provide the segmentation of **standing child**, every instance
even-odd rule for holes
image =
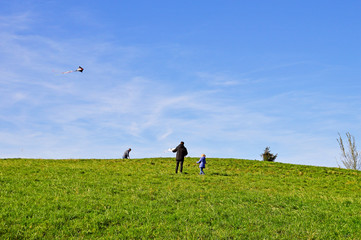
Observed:
[[[205,169],[206,159],[206,155],[204,154],[202,154],[202,156],[198,162],[196,163],[199,163],[200,173],[200,175],[205,175],[205,173],[203,171],[204,167]]]

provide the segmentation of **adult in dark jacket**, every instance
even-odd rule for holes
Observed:
[[[176,148],[172,150],[172,152],[176,152],[176,167],[175,171],[177,174],[179,166],[180,164],[180,171],[182,174],[183,168],[184,157],[188,154],[186,147],[184,146],[184,142],[181,142]]]

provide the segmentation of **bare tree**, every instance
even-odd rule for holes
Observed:
[[[354,135],[353,137],[348,131],[346,134],[347,140],[346,147],[345,145],[340,134],[339,135],[338,133],[339,137],[337,140],[339,144],[341,151],[341,160],[344,166],[348,169],[360,170],[361,168],[361,157],[360,152],[358,152],[356,147]]]

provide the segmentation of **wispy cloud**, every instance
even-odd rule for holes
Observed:
[[[197,77],[204,80],[205,81],[209,84],[211,85],[222,86],[230,86],[237,85],[241,84],[241,82],[224,74],[218,73],[213,74],[205,72],[200,72],[196,73]]]
[[[23,13],[16,14],[12,14],[4,15],[0,16],[0,28],[3,35],[6,32],[16,32],[16,31],[29,29],[29,25],[32,21],[32,14],[29,12],[21,12]]]
[[[2,97],[0,104],[0,144],[5,150],[0,153],[9,156],[65,158],[88,157],[116,157],[127,147],[133,147],[132,154],[137,157],[174,156],[163,151],[185,140],[191,156],[197,156],[205,152],[208,157],[235,157],[257,159],[266,145],[279,154],[279,160],[284,162],[313,164],[315,159],[319,159],[315,165],[334,165],[333,156],[337,154],[336,135],[338,131],[348,130],[361,134],[358,124],[361,116],[358,112],[359,95],[339,96],[302,84],[313,82],[330,66],[317,67],[317,63],[296,58],[292,61],[279,61],[239,70],[232,67],[207,70],[190,64],[188,59],[201,59],[189,44],[176,43],[164,41],[141,41],[133,44],[129,40],[127,45],[108,29],[96,34],[106,23],[93,20],[92,13],[74,9],[64,14],[78,20],[78,33],[71,36],[61,21],[51,27],[61,32],[37,31],[39,22],[46,20],[31,12],[0,17],[0,93]],[[64,75],[59,73],[77,68],[79,64],[85,68],[85,72]],[[142,28],[138,25],[133,28]]]

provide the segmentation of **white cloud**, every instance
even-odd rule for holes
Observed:
[[[196,76],[204,80],[207,84],[211,85],[220,86],[233,86],[238,85],[249,81],[246,79],[238,80],[227,75],[222,73],[211,73],[203,72],[199,72],[195,74],[197,75]]]
[[[2,97],[0,104],[0,143],[6,150],[1,152],[6,156],[40,157],[44,158],[113,157],[131,146],[135,157],[173,156],[172,152],[164,154],[165,149],[176,146],[183,139],[186,143],[192,157],[205,153],[209,157],[233,157],[259,159],[259,155],[266,146],[279,153],[279,161],[297,163],[317,164],[334,165],[332,158],[336,151],[333,145],[339,128],[346,129],[350,126],[361,135],[357,122],[348,120],[350,114],[359,120],[361,115],[357,113],[358,97],[345,100],[316,91],[285,89],[275,92],[257,93],[260,81],[271,83],[282,89],[282,78],[272,79],[256,73],[293,66],[303,63],[277,64],[273,67],[266,66],[247,73],[213,71],[190,71],[182,57],[188,53],[186,47],[163,48],[162,58],[166,59],[165,55],[173,56],[170,69],[177,66],[178,82],[166,78],[173,73],[157,73],[164,68],[165,63],[151,65],[152,71],[141,68],[150,59],[157,59],[158,55],[151,45],[126,46],[105,38],[86,35],[82,38],[62,38],[32,33],[18,32],[30,27],[31,14],[26,14],[0,18],[0,93]],[[60,75],[62,71],[70,70],[84,64],[85,72]],[[84,23],[90,16],[85,14],[81,18]]]
[[[23,12],[21,13],[12,15],[12,14],[0,16],[0,28],[1,32],[14,32],[16,31],[29,29],[29,26],[32,21],[32,15],[28,12]]]

